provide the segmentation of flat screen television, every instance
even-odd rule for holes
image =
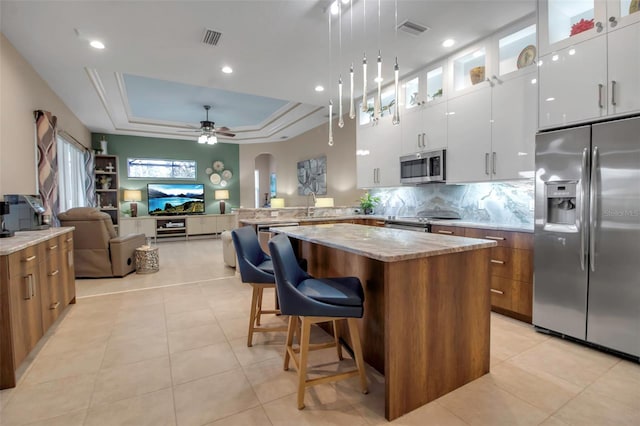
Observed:
[[[205,212],[204,191],[204,184],[147,184],[148,200],[148,210],[150,215],[173,215],[202,214]]]

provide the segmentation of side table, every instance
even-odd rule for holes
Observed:
[[[159,256],[157,247],[142,246],[135,249],[135,253],[136,273],[142,274],[158,272],[159,268]]]

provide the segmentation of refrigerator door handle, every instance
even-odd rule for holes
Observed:
[[[586,223],[585,216],[587,205],[585,186],[587,185],[589,175],[588,174],[588,148],[584,147],[582,155],[582,172],[580,188],[581,205],[580,214],[580,236],[581,240],[580,249],[580,260],[581,270],[585,271],[586,249]]]
[[[590,266],[592,272],[596,272],[595,257],[595,252],[596,240],[595,236],[596,228],[596,222],[597,206],[596,202],[597,196],[597,184],[596,173],[598,168],[599,150],[597,146],[594,146],[592,155],[590,185],[590,229],[589,244],[590,242],[589,255]]]

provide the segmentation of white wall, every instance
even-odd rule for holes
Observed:
[[[346,118],[344,127],[340,130],[335,119],[333,129],[335,142],[333,147],[328,146],[328,122],[296,137],[286,141],[260,144],[240,145],[240,162],[241,206],[246,207],[253,207],[255,157],[263,153],[269,153],[273,155],[277,177],[277,196],[284,198],[286,206],[306,206],[306,197],[297,195],[297,165],[299,161],[326,155],[327,159],[327,197],[333,197],[336,206],[354,206],[358,204],[358,198],[365,192],[356,188],[356,121]]]
[[[67,107],[33,68],[15,49],[2,33],[0,33],[0,196],[10,193],[21,193],[32,194],[37,192],[36,170],[37,166],[35,143],[35,124],[33,112],[39,109],[49,111],[58,118],[58,129],[66,131],[85,146],[90,147],[90,132]]]

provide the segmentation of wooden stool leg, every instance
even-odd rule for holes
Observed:
[[[256,325],[259,326],[261,325],[262,305],[263,291],[263,287],[259,287],[258,290],[258,297],[256,315],[255,322],[256,320]]]
[[[297,396],[298,404],[298,409],[302,409],[305,407],[304,402],[307,362],[309,348],[309,344],[311,328],[311,322],[307,317],[302,317],[302,327],[300,343],[300,353],[298,373],[298,392]]]
[[[292,314],[289,318],[285,348],[284,365],[284,369],[286,372],[289,368],[290,355],[289,350],[293,350],[293,339],[298,323],[298,317]]]
[[[333,319],[332,324],[333,328],[334,340],[336,347],[338,358],[339,360],[343,360],[342,348],[339,339],[337,325],[337,321]]]
[[[260,289],[256,286],[252,286],[253,290],[252,295],[251,310],[249,320],[248,338],[247,342],[247,346],[250,347],[252,346],[252,340],[255,324],[254,326],[255,321],[259,291]]]
[[[352,347],[354,353],[356,365],[359,372],[361,387],[363,395],[368,393],[368,388],[362,352],[358,326],[357,322],[355,318],[347,318],[348,326],[350,334],[351,339]]]

